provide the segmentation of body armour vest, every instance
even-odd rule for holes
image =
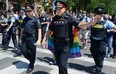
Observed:
[[[4,23],[3,22],[3,19],[1,17],[0,19],[0,24]]]
[[[104,27],[105,21],[99,21],[99,22],[92,26],[91,29],[91,36],[93,39],[102,40],[106,37],[106,31],[107,31]]]
[[[58,16],[53,20],[54,28],[53,26],[54,29],[53,34],[53,38],[60,38],[58,39],[62,38],[60,39],[64,38],[68,38],[72,35],[70,35],[72,30],[72,27],[67,23],[67,19],[69,18],[60,17]]]

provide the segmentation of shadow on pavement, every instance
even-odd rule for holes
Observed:
[[[93,58],[91,54],[84,54],[84,55],[90,57],[88,58]]]
[[[93,71],[94,66],[86,66],[77,64],[71,63],[70,64],[69,62],[68,67],[74,69],[81,71],[86,72],[90,74],[97,74],[94,72]]]
[[[12,63],[12,64],[16,66],[17,69],[28,68],[28,64],[24,62],[20,61],[16,61]]]
[[[36,72],[31,73],[34,74],[51,74],[43,71],[38,71]]]
[[[50,63],[48,62],[53,61],[54,61],[53,58],[45,57],[37,57],[39,58],[36,58],[42,62]]]

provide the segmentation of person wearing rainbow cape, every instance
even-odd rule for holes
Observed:
[[[42,41],[42,48],[45,48],[47,38],[48,40],[48,49],[50,49],[53,53],[55,57],[56,64],[58,65],[59,70],[59,74],[68,74],[67,67],[67,61],[69,57],[74,58],[72,57],[77,57],[81,56],[81,55],[78,43],[78,39],[77,34],[78,36],[77,30],[77,26],[78,28],[79,21],[74,18],[70,15],[65,12],[66,10],[66,5],[67,7],[66,3],[65,3],[62,1],[57,1],[55,2],[56,10],[56,15],[53,19],[50,26],[49,27],[49,28],[44,37]],[[52,32],[52,36],[51,34]]]

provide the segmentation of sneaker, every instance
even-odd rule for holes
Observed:
[[[14,54],[13,57],[17,57],[22,55],[21,54]]]

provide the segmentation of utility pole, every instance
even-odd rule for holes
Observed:
[[[9,4],[8,0],[6,0],[6,10],[7,12],[9,8]],[[8,19],[8,16],[6,12],[7,17]]]

